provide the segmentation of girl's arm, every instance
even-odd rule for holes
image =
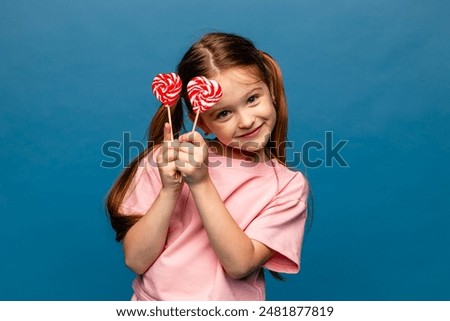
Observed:
[[[162,188],[146,214],[136,223],[132,226],[126,234],[123,241],[123,247],[126,265],[137,274],[143,274],[154,262],[163,250],[165,245],[170,221],[172,215],[182,188],[182,183],[177,178],[177,171],[174,162],[177,153],[176,146],[177,142],[170,142],[170,127],[167,123],[164,130],[165,143],[163,143],[160,151],[157,156],[157,161],[162,183]]]
[[[190,188],[195,202],[211,244],[220,260],[223,267],[227,273],[233,278],[241,278],[249,274],[262,265],[272,256],[273,251],[260,242],[250,239],[240,228],[226,208],[209,176],[205,180],[196,184],[192,184]]]
[[[180,136],[181,145],[179,151],[178,159],[175,163],[189,186],[203,224],[212,246],[227,274],[234,278],[241,278],[249,274],[261,266],[273,255],[273,251],[263,244],[255,240],[250,239],[242,230],[235,221],[225,206],[216,188],[210,178],[207,166],[207,146],[200,134],[196,133]],[[189,141],[193,143],[182,143]]]

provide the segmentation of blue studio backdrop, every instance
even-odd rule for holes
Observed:
[[[307,174],[314,192],[315,210],[313,223],[305,237],[301,272],[280,282],[268,277],[267,299],[272,300],[450,300],[450,182],[449,158],[450,88],[450,5],[448,1],[360,0],[280,1],[200,1],[136,1],[1,0],[0,7],[0,196],[1,229],[0,300],[130,300],[133,273],[125,267],[120,245],[116,241],[103,207],[105,195],[122,168],[139,151],[136,146],[118,149],[123,158],[119,167],[102,166],[102,162],[112,160],[101,151],[104,144],[111,141],[124,142],[124,132],[131,141],[144,141],[146,128],[158,104],[148,87],[156,73],[173,71],[185,50],[205,32],[220,31],[237,33],[252,39],[258,48],[268,52],[278,60],[283,71],[289,106],[289,135],[293,163]]]

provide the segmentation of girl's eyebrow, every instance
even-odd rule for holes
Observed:
[[[208,118],[214,118],[217,114],[223,110],[229,109],[229,107],[227,106],[222,106],[216,107],[218,106],[213,106],[210,110],[205,113]]]
[[[255,87],[253,88],[248,91],[243,95],[242,96],[242,97],[238,99],[241,101],[246,102],[248,98],[256,92],[261,91],[264,89],[261,87]]]
[[[256,91],[264,89],[260,86],[258,87],[253,88],[247,92],[244,96],[245,97],[251,96],[249,95]]]
[[[229,109],[232,108],[228,105],[226,105],[220,106],[220,103],[219,106],[213,106],[210,110],[211,110],[211,114],[210,112],[209,116],[213,116],[217,114],[219,112],[223,110]],[[255,87],[246,92],[243,96],[242,94],[242,98],[239,98],[240,101],[246,101],[247,97],[248,97],[252,94],[257,91],[263,90],[263,88],[261,87]]]
[[[236,100],[242,101],[246,101],[248,97],[252,95],[254,92],[263,90],[263,88],[261,87],[254,87],[249,90],[238,99]],[[216,109],[220,109],[227,108],[227,106],[220,106],[220,107]]]

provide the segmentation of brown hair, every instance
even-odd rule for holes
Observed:
[[[187,95],[186,85],[194,76],[204,76],[212,79],[218,72],[237,67],[243,67],[250,68],[269,88],[273,98],[277,116],[275,125],[268,143],[265,148],[268,155],[285,165],[285,146],[287,131],[287,107],[281,71],[275,60],[268,54],[257,49],[251,41],[238,35],[223,33],[210,33],[205,35],[186,52],[177,67],[177,72],[183,83],[181,98],[171,110],[172,114],[172,129],[176,138],[178,137],[183,126],[183,102],[187,109],[188,115],[192,118],[193,113],[191,105]],[[168,120],[166,110],[162,105],[157,111],[152,120],[148,132],[148,145],[145,151],[136,157],[122,173],[112,187],[107,197],[106,205],[111,221],[112,226],[116,233],[116,240],[121,241],[130,227],[140,219],[138,215],[125,216],[118,211],[141,160],[145,157],[157,146],[163,142],[163,126]]]

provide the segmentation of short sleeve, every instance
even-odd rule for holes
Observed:
[[[155,198],[157,197],[162,185],[156,161],[155,156],[159,150],[156,150],[150,153],[140,161],[139,165],[121,205],[119,211],[125,215],[143,215],[147,212]]]
[[[253,221],[249,225],[244,231],[250,238],[258,241],[275,251],[274,255],[262,266],[274,272],[289,273],[297,273],[300,268],[300,257],[307,214],[307,199],[309,190],[307,181],[300,172],[296,172],[295,174],[278,193],[275,197]]]

